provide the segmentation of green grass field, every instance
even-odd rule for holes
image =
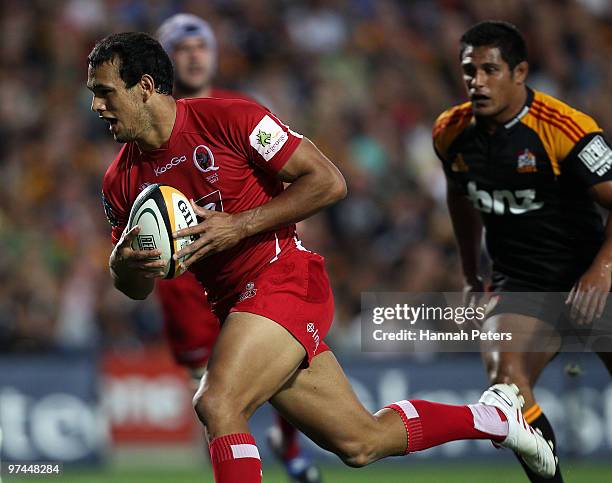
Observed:
[[[460,465],[456,464],[434,467],[428,464],[402,465],[380,463],[372,467],[358,470],[335,466],[323,468],[325,483],[466,483],[526,483],[526,479],[516,465]],[[100,472],[67,472],[61,476],[39,478],[13,477],[6,476],[2,483],[39,483],[43,481],[69,483],[213,483],[213,478],[208,470],[149,470],[145,469],[139,470],[132,470]],[[612,483],[612,465],[577,463],[566,462],[564,466],[564,478],[566,483]],[[287,483],[287,478],[277,466],[264,470],[264,482],[275,483]]]

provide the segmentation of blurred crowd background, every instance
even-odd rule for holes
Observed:
[[[253,95],[296,130],[310,137],[341,169],[348,181],[349,198],[299,226],[304,245],[325,255],[336,298],[337,313],[331,343],[336,349],[352,349],[359,341],[360,294],[364,291],[448,291],[461,289],[460,270],[444,199],[445,184],[439,163],[431,147],[431,125],[440,112],[465,99],[458,61],[458,38],[474,22],[491,17],[511,21],[524,31],[530,50],[530,85],[560,98],[595,117],[608,134],[612,131],[612,5],[609,0],[325,0],[218,0],[196,1],[92,0],[44,1],[3,0],[0,4],[0,316],[0,351],[142,347],[162,341],[161,321],[155,299],[134,303],[112,288],[107,268],[111,237],[100,199],[101,178],[120,146],[113,141],[106,126],[90,110],[91,95],[85,88],[87,55],[95,41],[113,32],[139,30],[154,33],[164,18],[181,11],[200,15],[213,25],[219,44],[218,86],[238,89]]]

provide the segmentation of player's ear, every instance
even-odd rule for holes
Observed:
[[[155,92],[155,82],[153,78],[148,74],[144,74],[140,79],[139,84],[142,94],[143,101],[146,102]]]
[[[529,68],[527,61],[523,61],[517,64],[513,70],[513,75],[514,79],[517,84],[524,84],[526,80],[528,74]]]

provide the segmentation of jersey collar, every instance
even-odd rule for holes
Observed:
[[[532,89],[526,86],[527,92],[527,96],[526,101],[523,107],[516,116],[506,123],[503,126],[505,130],[509,130],[514,126],[528,113],[534,98],[534,93]]]

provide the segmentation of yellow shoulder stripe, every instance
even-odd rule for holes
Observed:
[[[543,144],[555,175],[559,175],[561,171],[561,163],[567,156],[578,142],[588,133],[601,131],[601,129],[593,119],[587,115],[548,95],[535,91],[534,99],[527,114],[520,120],[538,135]]]
[[[448,149],[452,143],[471,121],[473,116],[470,102],[449,109],[440,115],[434,124],[432,136],[433,134],[434,145],[437,151],[444,157]]]

